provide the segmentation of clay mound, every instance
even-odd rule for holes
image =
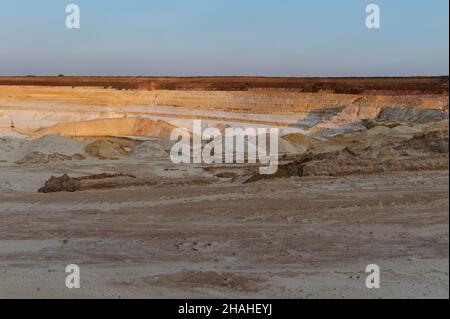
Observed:
[[[0,162],[13,162],[19,159],[17,152],[20,149],[27,143],[25,140],[11,137],[4,137],[0,138]]]
[[[194,185],[210,185],[216,182],[216,179],[206,178],[208,179],[190,179],[186,180],[186,178],[174,179],[168,179],[137,177],[137,176],[122,174],[99,174],[72,178],[65,174],[60,177],[53,176],[48,179],[43,186],[37,191],[40,193],[71,192],[111,189],[133,187],[144,187],[148,186],[155,187],[168,187]]]
[[[59,153],[49,154],[44,154],[40,152],[31,152],[25,156],[22,160],[16,162],[16,164],[20,165],[33,164],[31,165],[41,164],[45,164],[61,162],[75,160],[83,160],[86,158],[80,154],[75,154],[71,156],[64,155]]]
[[[51,176],[45,183],[38,191],[40,193],[70,192],[75,192],[90,189],[107,188],[114,187],[117,182],[117,179],[135,179],[135,176],[119,174],[101,174],[89,176],[85,176],[76,178],[69,177],[66,173],[60,177]]]
[[[56,125],[50,127],[36,132],[34,135],[39,136],[56,135],[78,137],[114,136],[137,136],[160,137],[169,137],[172,131],[176,127],[162,120],[155,121],[150,119],[140,118],[117,118],[113,119],[106,119],[56,124]]]
[[[108,140],[98,140],[90,144],[85,147],[85,151],[89,156],[96,157],[100,159],[117,159],[124,156],[128,156],[128,152],[120,145],[115,143]]]
[[[148,160],[158,158],[164,158],[168,156],[168,153],[164,150],[162,146],[157,143],[153,141],[147,141],[145,142],[140,144],[134,148],[131,154],[137,159],[140,160]]]
[[[43,193],[66,192],[74,192],[79,191],[80,185],[80,184],[79,180],[78,180],[71,178],[66,174],[62,175],[64,176],[58,177],[53,177],[55,176],[50,177],[48,181],[46,181],[44,186],[38,190],[39,193]]]

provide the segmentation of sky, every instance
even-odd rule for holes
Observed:
[[[196,76],[219,75],[298,76],[396,76],[419,75],[449,75],[449,0],[237,0],[4,0],[0,0],[0,75],[113,75]],[[365,7],[371,3],[377,3],[381,10],[381,29],[367,29]],[[81,29],[67,29],[65,25],[67,4],[75,3],[80,7]]]

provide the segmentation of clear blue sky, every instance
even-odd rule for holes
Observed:
[[[61,73],[68,75],[235,75],[300,76],[363,76],[392,75],[447,75],[449,68],[449,15],[449,0],[195,0],[0,0],[0,75],[53,75]],[[368,30],[365,26],[365,6],[370,3],[377,3],[381,8],[381,30]],[[81,30],[69,30],[65,28],[65,6],[71,3],[77,3],[81,9]]]

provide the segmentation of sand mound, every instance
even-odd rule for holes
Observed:
[[[13,192],[13,186],[8,181],[0,183],[0,193],[9,193]]]
[[[390,172],[436,170],[443,170],[448,169],[449,135],[444,130],[417,134],[406,140],[395,136],[384,137],[372,136],[357,138],[344,138],[340,137],[312,147],[309,152],[293,162],[280,166],[278,172],[272,176],[267,175],[253,174],[246,182],[255,182],[263,179],[280,178],[286,178],[296,176],[337,176],[379,174]],[[414,131],[405,129],[409,133]]]
[[[26,153],[39,152],[45,154],[52,154],[57,153],[65,155],[70,156],[74,154],[84,154],[84,146],[89,143],[86,141],[76,141],[69,138],[64,137],[60,136],[47,136],[31,141],[26,148]]]
[[[402,155],[406,155],[410,156],[431,153],[439,153],[444,154],[449,152],[449,138],[448,133],[436,131],[437,132],[432,132],[415,135],[412,139],[402,145],[395,148],[397,151],[401,152]]]
[[[385,138],[394,137],[398,137],[404,139],[408,139],[412,137],[417,134],[422,133],[422,130],[418,127],[412,127],[405,125],[400,125],[390,128],[386,126],[377,126],[367,131],[367,136],[374,137],[379,136]]]
[[[286,140],[282,138],[279,139],[278,148],[278,153],[281,155],[301,155],[307,152],[308,150],[308,146],[304,145],[297,144],[293,144]]]
[[[96,157],[102,159],[116,159],[128,155],[128,152],[120,145],[108,140],[98,140],[88,145],[87,144],[84,150],[89,156]]]
[[[334,141],[330,141],[328,142],[316,145],[310,148],[309,151],[310,153],[315,155],[328,154],[333,153],[340,152],[347,148],[346,143],[347,142],[341,141],[340,142]]]
[[[131,154],[137,159],[140,160],[147,160],[157,158],[163,158],[168,156],[168,154],[161,145],[153,141],[147,141],[140,144],[134,148]]]
[[[16,131],[17,130],[11,130],[10,128],[4,129],[6,128],[0,128],[0,138],[4,138],[2,137],[8,138],[27,139],[29,136]]]
[[[367,134],[370,136],[383,135],[389,135],[391,134],[391,130],[389,127],[383,126],[377,126],[373,128],[369,130],[368,130]]]
[[[439,131],[446,132],[448,135],[449,129],[449,120],[447,119],[448,120],[444,120],[436,122],[424,124],[420,124],[415,127],[418,128],[418,129],[424,132],[432,132]]]
[[[33,164],[46,163],[64,160],[69,160],[69,158],[77,159],[81,158],[84,153],[84,146],[89,143],[85,141],[76,141],[60,136],[47,136],[36,140],[30,141],[10,137],[0,138],[0,161],[13,162],[20,162],[20,164],[28,163]]]
[[[234,152],[233,152],[235,156],[242,155],[247,159],[248,157],[249,145],[256,150],[256,154],[264,153],[263,144],[260,144],[260,140],[264,136],[258,136],[256,144],[254,143],[245,136],[244,143],[244,148],[242,153],[236,148],[236,144],[234,138],[229,137],[225,137],[222,142],[223,148],[223,154],[225,155],[226,148],[225,150],[226,145],[234,145]],[[307,147],[300,145],[295,145],[286,140],[279,138],[278,141],[278,154],[281,156],[290,156],[301,155],[305,153],[308,149]],[[267,136],[266,143],[265,148],[266,146],[265,153],[268,154],[269,154],[271,148],[269,136]]]
[[[399,125],[401,126],[397,126],[391,129],[390,129],[392,134],[395,135],[413,135],[418,134],[423,132],[418,128],[411,127],[404,125]]]
[[[169,137],[172,131],[176,127],[164,121],[160,120],[156,121],[144,118],[115,118],[113,119],[106,119],[56,124],[48,128],[39,131],[34,134],[38,136],[55,135],[82,137],[109,136],[138,136],[161,137]]]
[[[293,133],[285,135],[281,138],[293,144],[298,145],[309,147],[314,143],[320,142],[319,141],[319,140],[315,138],[303,134],[297,133]]]
[[[148,119],[138,119],[131,135],[136,136],[162,137],[170,137],[171,132],[178,127],[176,127],[164,121],[160,120],[155,121]]]
[[[444,153],[441,151],[435,151],[448,149],[448,130],[437,130],[425,133],[420,129],[402,125],[394,128],[379,126],[369,130],[367,135],[353,136],[341,135],[319,143],[313,144],[309,151],[313,154],[324,154],[339,151],[346,149],[355,156],[362,158],[392,158],[404,155],[405,156],[438,153]]]
[[[438,109],[420,109],[412,107],[404,108],[391,108],[383,108],[378,116],[378,120],[383,121],[392,121],[406,123],[425,123],[434,122],[447,119],[449,118],[448,112]]]
[[[411,171],[438,170],[448,169],[448,153],[431,157],[403,157],[384,159],[371,159],[353,158],[324,161],[316,161],[306,164],[303,168],[303,176],[340,176],[359,175],[380,174],[392,172]]]
[[[313,176],[343,176],[358,175],[385,174],[390,172],[413,171],[440,170],[448,169],[449,158],[447,154],[439,154],[424,156],[410,156],[391,158],[362,158],[354,156],[348,152],[339,152],[341,153],[329,154],[326,157],[306,156],[302,159],[280,166],[276,174],[272,175],[266,175],[254,174],[247,179],[244,183],[251,183],[266,179],[283,178]]]

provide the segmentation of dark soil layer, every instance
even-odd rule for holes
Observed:
[[[259,77],[73,77],[67,76],[51,77],[31,76],[23,77],[0,77],[0,85],[27,85],[50,86],[66,86],[79,87],[88,86],[110,88],[122,90],[153,90],[157,89],[166,90],[195,90],[218,91],[245,91],[263,89],[268,89],[314,93],[315,92],[324,92],[347,94],[401,95],[448,94],[448,77],[423,77],[349,78],[291,78]]]

